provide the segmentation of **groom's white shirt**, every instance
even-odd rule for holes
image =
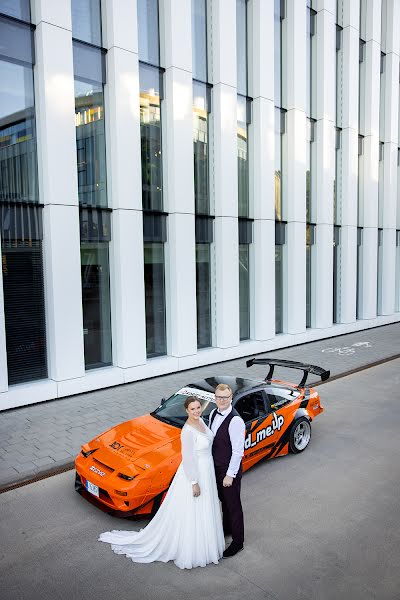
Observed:
[[[245,429],[245,424],[241,417],[235,415],[230,422],[228,430],[232,447],[232,454],[228,469],[226,474],[231,477],[235,477],[239,469],[241,460],[244,453]],[[212,433],[216,434],[220,426],[227,416],[232,410],[232,404],[226,410],[220,411],[222,415],[216,414],[211,427]],[[210,422],[214,412],[213,410],[210,414]]]

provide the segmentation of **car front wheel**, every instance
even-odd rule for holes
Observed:
[[[295,454],[302,452],[308,445],[311,439],[311,426],[309,420],[305,417],[301,417],[293,423],[290,434],[290,451]]]

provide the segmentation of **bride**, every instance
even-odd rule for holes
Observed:
[[[154,517],[144,529],[138,532],[128,531],[112,531],[101,534],[99,541],[110,543],[113,551],[131,558],[133,562],[146,563],[157,561],[167,562],[173,560],[180,569],[188,569],[213,563],[217,564],[223,553],[225,544],[211,448],[213,441],[213,434],[201,418],[202,406],[197,398],[189,395],[184,404],[188,417],[181,433],[182,460],[163,503]]]

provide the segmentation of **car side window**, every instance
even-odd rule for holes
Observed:
[[[237,402],[234,407],[246,423],[247,422],[251,421],[265,415],[266,411],[265,408],[264,397],[262,391],[260,390],[244,396],[240,398]]]

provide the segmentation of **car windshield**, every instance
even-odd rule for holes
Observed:
[[[190,387],[184,387],[175,394],[163,402],[152,414],[155,417],[172,425],[179,427],[183,427],[187,418],[187,414],[184,405],[185,400],[189,396],[193,396],[199,399],[202,406],[202,416],[205,422],[208,423],[208,418],[211,411],[215,406],[215,399],[213,393]]]

